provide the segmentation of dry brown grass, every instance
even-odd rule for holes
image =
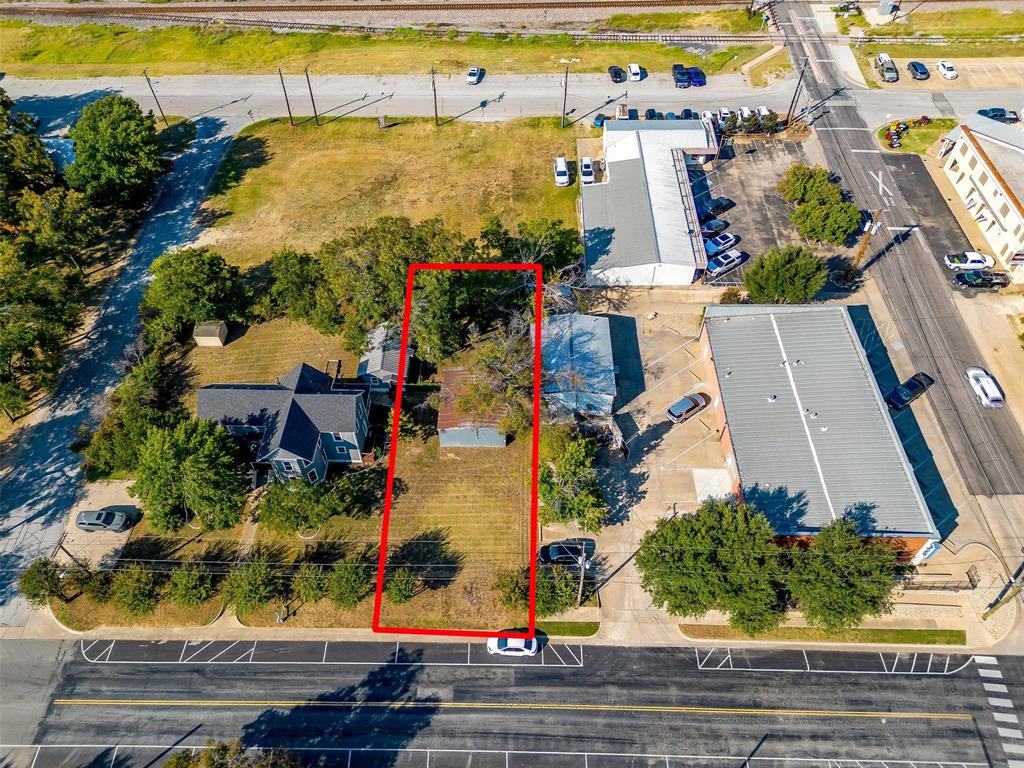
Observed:
[[[62,624],[76,631],[86,631],[102,627],[196,627],[208,624],[216,618],[222,609],[223,601],[218,595],[196,608],[181,608],[167,598],[163,598],[150,615],[136,617],[128,616],[111,602],[98,604],[84,594],[67,603],[56,601],[50,604],[54,615]]]
[[[396,465],[396,483],[400,489],[392,505],[388,535],[390,550],[409,540],[422,540],[428,533],[439,532],[448,551],[461,558],[461,569],[452,581],[427,582],[437,587],[424,590],[409,602],[398,606],[384,600],[380,622],[385,626],[492,630],[525,625],[526,615],[501,607],[492,588],[495,573],[499,568],[522,567],[529,563],[530,507],[530,446],[528,438],[515,441],[504,449],[441,449],[435,436],[425,444],[399,447]]]

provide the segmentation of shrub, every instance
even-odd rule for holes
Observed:
[[[418,585],[418,580],[415,574],[407,567],[392,567],[387,574],[384,586],[384,593],[392,603],[399,604],[407,602],[415,595]]]
[[[31,605],[39,607],[48,604],[51,598],[66,599],[60,576],[61,568],[53,559],[43,557],[33,561],[21,574],[18,579],[18,588],[20,592]]]
[[[292,593],[301,600],[305,602],[314,603],[325,597],[327,593],[328,579],[324,567],[314,563],[306,562],[301,564],[293,576],[291,584]]]
[[[332,573],[330,583],[330,598],[338,608],[349,609],[354,608],[369,592],[373,573],[373,569],[366,564],[358,561],[344,561],[336,564]]]
[[[191,561],[180,564],[170,575],[170,597],[178,605],[185,608],[195,608],[211,598],[214,593],[211,575],[204,564],[200,561]]]
[[[239,566],[229,573],[224,582],[222,591],[226,604],[235,610],[237,614],[251,613],[265,606],[280,595],[280,578],[276,570],[260,555],[256,555],[253,559]]]
[[[837,245],[843,245],[860,228],[861,212],[853,202],[820,203],[810,202],[801,205],[793,212],[791,218],[802,238]]]
[[[102,570],[91,571],[85,568],[80,576],[76,576],[76,581],[83,593],[96,603],[106,603],[113,597],[113,575],[110,571]]]
[[[737,286],[730,286],[724,290],[719,299],[719,304],[727,305],[742,304],[744,301],[744,297],[742,289]]]
[[[536,616],[541,618],[562,613],[576,606],[579,586],[579,574],[563,566],[538,567],[536,589]],[[501,604],[510,609],[520,611],[527,611],[529,607],[529,569],[506,569],[498,572],[494,584],[494,589]]]
[[[152,613],[158,601],[158,584],[156,576],[140,564],[135,563],[120,571],[114,577],[112,587],[113,602],[126,614],[130,616],[142,616]]]
[[[287,483],[273,483],[267,488],[267,492],[259,507],[259,519],[261,525],[274,532],[285,534],[293,534],[302,529],[315,528],[323,524],[330,516],[330,511],[323,499],[325,492],[321,487],[312,484],[304,479],[294,479]]]
[[[796,205],[812,202],[819,203],[838,203],[842,201],[842,193],[839,185],[832,181],[831,174],[824,167],[795,164],[789,167],[776,189],[785,200]]]
[[[809,249],[801,246],[785,246],[780,248],[774,248],[756,258],[744,274],[744,283],[753,304],[801,304],[811,301],[827,282],[827,265]]]

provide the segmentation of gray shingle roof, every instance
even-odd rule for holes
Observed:
[[[200,388],[198,392],[197,415],[200,419],[211,419],[227,426],[248,426],[262,428],[265,432],[259,451],[260,460],[279,448],[308,460],[313,459],[321,432],[358,432],[358,400],[364,397],[363,392],[348,390],[333,390],[331,377],[303,363],[295,367],[283,377],[280,384],[215,384]]]
[[[706,309],[705,321],[744,497],[767,515],[780,534],[810,533],[849,512],[867,520],[866,529],[880,535],[939,536],[849,318],[845,306],[710,306]]]
[[[384,380],[398,377],[401,355],[401,331],[399,327],[393,324],[383,323],[374,328],[367,337],[368,348],[359,361],[357,373],[358,377],[371,376]]]

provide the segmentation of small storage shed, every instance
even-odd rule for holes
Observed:
[[[221,347],[225,346],[228,333],[228,327],[226,323],[222,321],[208,321],[196,325],[193,334],[193,338],[197,346],[210,347]]]
[[[357,376],[360,380],[373,384],[394,384],[398,382],[401,354],[401,330],[396,324],[382,323],[374,328],[368,335],[366,351],[359,361]],[[407,364],[404,371],[408,372]]]
[[[475,376],[464,368],[447,368],[442,373],[441,404],[439,409],[437,426],[440,446],[446,448],[476,448],[480,447],[503,448],[507,446],[507,437],[498,427],[498,423],[507,410],[503,407],[486,416],[466,414],[460,406],[459,400],[471,383],[475,381]]]

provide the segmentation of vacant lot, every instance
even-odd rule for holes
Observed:
[[[236,137],[215,180],[204,210],[216,224],[202,239],[214,245],[230,262],[247,267],[264,262],[274,250],[285,245],[310,249],[352,227],[367,224],[386,213],[418,220],[438,215],[470,236],[477,234],[483,217],[496,215],[510,222],[538,216],[574,222],[577,189],[554,187],[550,163],[558,153],[574,157],[575,139],[589,128],[561,129],[556,119],[532,118],[494,124],[453,122],[439,128],[429,119],[410,119],[382,132],[374,119],[353,118],[333,121],[318,128],[311,123],[292,129],[286,121],[268,121],[248,127]]]
[[[286,72],[300,73],[307,64],[318,73],[370,73],[374,74],[425,73],[435,66],[441,73],[460,72],[473,63],[494,74],[560,71],[563,59],[572,59],[575,72],[602,72],[610,61],[642,60],[650,70],[665,70],[676,61],[701,66],[710,73],[733,71],[765,50],[766,46],[739,46],[718,50],[706,57],[655,43],[578,43],[568,35],[493,38],[470,34],[463,38],[438,36],[407,29],[377,36],[332,33],[277,33],[267,30],[239,30],[187,27],[173,27],[138,30],[114,25],[43,26],[21,21],[0,21],[0,59],[9,73],[24,77],[81,77],[136,75],[147,65],[152,75],[273,72],[279,66]]]
[[[679,32],[690,30],[712,30],[724,33],[739,34],[750,32],[758,32],[762,24],[760,14],[748,14],[746,10],[735,9],[698,12],[672,12],[628,13],[618,14],[593,23],[590,28],[596,31],[654,32],[658,31]]]
[[[341,360],[343,373],[350,376],[355,374],[357,360],[348,352],[343,349],[341,337],[324,337],[308,326],[283,319],[279,319],[232,332],[225,347],[192,347],[187,353],[192,372],[186,405],[191,411],[195,410],[195,388],[216,383],[272,383],[297,364],[303,361],[320,370],[334,369],[332,361]]]
[[[964,8],[939,12],[924,12],[916,11],[903,20],[893,23],[871,27],[871,34],[889,36],[924,35],[950,36],[958,38],[1024,34],[1024,11],[1016,11],[1005,13],[993,8]]]
[[[442,449],[434,436],[426,442],[399,446],[396,467],[396,496],[391,510],[388,539],[391,560],[418,564],[425,586],[410,602],[397,606],[384,599],[381,620],[383,626],[437,627],[494,630],[525,625],[526,616],[500,606],[492,589],[496,569],[525,566],[529,563],[530,509],[530,446],[528,437],[514,442],[504,449],[482,448]]]
[[[750,69],[748,75],[751,85],[755,87],[764,87],[774,80],[782,78],[793,70],[792,64],[788,50],[782,49]]]

